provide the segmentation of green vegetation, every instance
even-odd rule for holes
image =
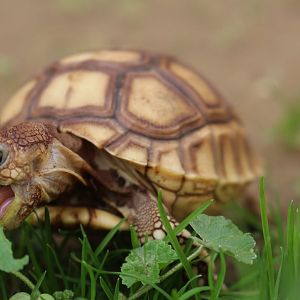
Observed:
[[[292,149],[296,149],[300,150],[300,96],[298,96],[294,102],[294,104],[290,105],[287,107],[283,116],[277,127],[276,132],[276,133],[283,144]]]
[[[17,231],[8,233],[9,239],[13,241],[13,253],[10,244],[0,229],[0,299],[18,300],[36,299],[52,300],[75,299],[79,300],[90,299],[174,299],[178,300],[195,299],[297,299],[300,283],[300,213],[291,202],[285,226],[278,209],[272,209],[272,226],[268,220],[263,178],[261,182],[260,199],[261,221],[257,224],[258,231],[254,233],[258,246],[255,248],[254,238],[249,234],[242,233],[231,221],[222,217],[211,217],[201,213],[210,205],[210,201],[186,218],[177,228],[173,229],[168,221],[162,205],[161,196],[158,197],[158,205],[163,223],[168,234],[163,241],[147,241],[145,245],[140,246],[133,228],[130,233],[118,232],[122,222],[104,236],[98,236],[104,233],[86,233],[84,229],[53,232],[50,227],[49,218],[46,210],[46,221],[37,228],[32,228],[27,222]],[[183,248],[175,236],[187,225],[193,234]],[[208,266],[199,260],[208,260]],[[209,258],[204,250],[204,247],[209,251]],[[252,215],[246,220],[254,220]],[[194,267],[199,268],[196,273]]]

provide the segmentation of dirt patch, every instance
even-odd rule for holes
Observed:
[[[144,48],[173,54],[205,74],[235,107],[245,124],[253,142],[266,159],[268,181],[272,183],[272,189],[280,194],[285,202],[297,198],[295,186],[299,180],[300,153],[290,151],[281,146],[274,137],[273,129],[282,115],[285,107],[294,95],[300,95],[299,86],[300,70],[299,66],[300,40],[300,6],[298,0],[246,1],[231,0],[215,3],[197,0],[179,1],[154,1],[56,0],[43,2],[36,0],[21,1],[15,0],[0,0],[1,9],[0,14],[1,23],[0,32],[0,103],[4,103],[8,98],[20,85],[50,62],[66,55],[88,49],[115,47]]]

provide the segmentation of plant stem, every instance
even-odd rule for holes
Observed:
[[[34,289],[35,285],[24,275],[20,272],[13,272],[11,273],[19,279],[32,290]]]
[[[146,286],[141,287],[136,293],[131,296],[126,299],[128,300],[132,300],[137,299],[144,294],[152,289],[153,287],[149,285],[144,285]],[[161,276],[160,277],[160,282],[162,282],[183,267],[183,265],[181,262],[176,265],[170,270],[166,273]],[[191,261],[199,255],[203,249],[203,246],[200,246],[198,249],[189,256],[188,255],[187,259],[189,262]]]

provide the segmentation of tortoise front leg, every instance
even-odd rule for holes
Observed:
[[[113,206],[121,212],[127,220],[129,224],[132,224],[136,228],[138,236],[142,244],[145,242],[145,236],[148,236],[149,239],[153,239],[162,240],[166,235],[166,231],[161,220],[160,215],[157,204],[157,198],[150,192],[146,189],[137,187],[136,186],[128,196],[118,196],[119,199],[113,199]],[[168,220],[174,229],[179,223],[171,215],[167,213]],[[190,234],[187,230],[183,230],[179,235],[182,242],[188,238]],[[119,201],[121,199],[124,201]]]
[[[115,227],[121,220],[119,217],[104,210],[93,208],[82,207],[66,206],[48,206],[48,208],[51,225],[56,226],[60,226],[69,228],[78,226],[80,224],[87,228],[90,228],[96,230],[109,230]],[[28,218],[29,223],[33,225],[37,225],[40,221],[45,222],[45,208],[37,208]],[[123,223],[120,229],[123,230],[128,230],[128,223]]]

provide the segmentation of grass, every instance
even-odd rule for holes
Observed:
[[[300,103],[299,105],[300,96],[297,96],[291,104],[285,107],[283,115],[281,119],[278,123],[275,129],[275,133],[277,137],[281,142],[284,145],[291,149],[298,150],[300,149]]]
[[[172,299],[176,300],[195,299],[263,299],[296,299],[300,291],[300,213],[293,202],[289,207],[287,219],[283,222],[278,206],[271,210],[271,216],[267,217],[267,203],[264,190],[264,182],[262,178],[260,192],[260,205],[261,219],[256,217],[257,223],[255,227],[261,229],[253,233],[256,238],[258,245],[256,251],[258,256],[253,265],[245,265],[231,259],[222,253],[211,252],[207,283],[200,285],[198,280],[202,277],[194,271],[194,267],[199,265],[199,258],[200,248],[194,249],[189,241],[185,247],[180,247],[176,237],[178,229],[173,230],[169,223],[160,200],[158,202],[160,213],[167,232],[166,240],[171,243],[178,259],[167,266],[163,266],[160,273],[159,282],[155,283],[147,279],[143,280],[144,284],[137,282],[128,288],[120,280],[121,266],[131,249],[137,249],[139,245],[134,229],[127,233],[119,232],[121,223],[108,233],[102,232],[87,232],[82,228],[75,230],[61,230],[54,232],[50,226],[49,217],[36,229],[26,223],[19,229],[8,234],[9,239],[13,241],[15,257],[22,257],[25,253],[29,255],[30,264],[20,273],[11,274],[0,272],[0,299],[7,300],[13,293],[22,291],[32,294],[32,299],[36,299],[40,293],[44,293],[39,299],[87,299],[91,300],[102,299],[116,300],[121,299]],[[207,207],[210,203],[206,203],[198,210],[181,223],[180,229],[186,227],[194,217]],[[139,277],[130,272],[127,276]],[[251,215],[248,219],[253,221],[255,217]]]

